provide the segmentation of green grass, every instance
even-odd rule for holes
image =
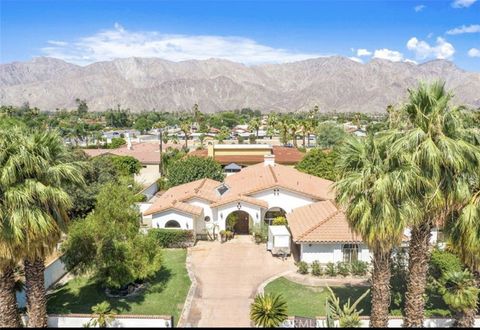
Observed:
[[[270,293],[281,294],[287,302],[288,308],[288,315],[308,317],[325,316],[325,302],[328,296],[328,293],[325,287],[315,287],[302,285],[291,281],[282,277],[268,284],[265,288],[265,293]],[[451,313],[441,297],[431,292],[427,291],[428,298],[425,307],[425,316],[447,316]],[[350,297],[352,303],[366,291],[369,287],[361,286],[340,286],[331,288],[340,299],[341,304],[346,302]],[[362,315],[369,316],[371,308],[371,297],[369,294],[359,305],[357,309],[363,309]],[[389,313],[392,315],[401,315],[401,309],[396,308]],[[391,308],[395,308],[393,302]]]
[[[306,286],[292,282],[282,277],[268,284],[265,288],[265,293],[271,293],[282,294],[288,305],[288,315],[308,317],[325,316],[325,303],[328,296],[328,292],[325,287],[316,287]],[[335,294],[339,297],[341,302],[346,302],[350,296],[352,303],[366,291],[369,287],[349,286],[343,286],[341,287],[331,287]],[[360,304],[358,308],[364,310],[362,315],[369,315],[370,311],[370,298],[368,295]]]
[[[162,267],[154,279],[150,281],[150,285],[146,291],[135,297],[123,298],[108,298],[105,294],[104,290],[88,277],[79,277],[71,280],[62,286],[58,287],[48,298],[48,313],[62,314],[65,313],[91,313],[91,307],[105,300],[109,301],[116,313],[121,314],[156,315],[173,315],[175,324],[177,323],[191,283],[185,266],[186,254],[186,250],[178,249],[164,249],[163,254],[164,261]]]

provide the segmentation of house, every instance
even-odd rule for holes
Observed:
[[[299,162],[304,156],[304,154],[295,148],[292,148],[280,146],[274,146],[267,144],[215,144],[213,145],[209,145],[207,149],[191,151],[189,155],[203,157],[211,157],[218,162],[224,167],[233,163],[241,167],[244,167],[264,162],[264,155],[275,155],[275,162],[279,164],[292,166]]]

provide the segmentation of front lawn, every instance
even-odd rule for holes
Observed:
[[[325,315],[325,303],[329,293],[325,287],[318,287],[306,286],[295,283],[283,277],[281,277],[268,284],[265,288],[265,293],[270,293],[281,294],[287,302],[288,308],[288,315],[294,316],[313,317]],[[350,296],[352,303],[366,291],[369,287],[347,286],[340,287],[331,287],[335,294],[339,297],[341,302],[347,301]],[[362,315],[370,315],[370,295],[360,303],[358,309],[364,309]]]
[[[281,294],[287,302],[288,308],[288,315],[308,317],[325,316],[325,303],[328,296],[328,292],[325,287],[315,287],[302,285],[291,281],[282,277],[268,284],[265,288],[265,293],[270,293]],[[425,312],[425,316],[447,316],[451,314],[448,308],[440,297],[428,291]],[[369,287],[361,286],[342,286],[334,287],[330,287],[340,299],[341,304],[346,303],[349,297],[352,303],[366,291]],[[359,304],[358,309],[363,309],[362,315],[370,315],[371,303],[371,296],[369,295]],[[393,311],[392,309],[390,315],[401,315],[401,309],[395,308],[392,302]]]
[[[186,250],[180,249],[165,249],[163,252],[163,263],[162,267],[146,291],[134,297],[124,298],[108,298],[105,294],[104,290],[97,285],[88,277],[82,277],[74,278],[64,285],[57,288],[53,293],[48,296],[48,313],[57,314],[80,313],[91,313],[91,307],[105,300],[109,301],[116,313],[121,314],[156,315],[173,315],[175,325],[178,320],[191,283],[185,266],[186,256]]]

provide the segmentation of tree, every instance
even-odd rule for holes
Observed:
[[[77,103],[77,114],[81,117],[83,117],[88,111],[88,104],[87,106],[86,100],[82,99],[76,98],[75,102]]]
[[[9,135],[14,137],[11,146],[2,151],[1,182],[2,197],[0,216],[2,223],[2,236],[7,239],[2,241],[2,255],[13,262],[23,257],[26,282],[28,327],[47,327],[45,287],[44,282],[44,259],[52,252],[60,238],[61,232],[65,230],[68,220],[67,211],[72,205],[71,198],[64,189],[65,184],[69,183],[81,185],[83,181],[79,165],[72,161],[72,157],[59,135],[53,131],[40,132],[36,131],[9,131],[5,136]],[[16,254],[15,259],[11,258],[13,250]]]
[[[293,145],[296,149],[298,146],[297,140],[297,136],[300,126],[299,122],[298,120],[294,118],[290,118],[289,124],[288,124],[290,136],[292,138],[293,142]]]
[[[95,317],[91,319],[87,326],[97,327],[102,328],[106,328],[114,322],[115,318],[115,313],[111,312],[111,307],[108,301],[104,301],[92,307],[92,312]]]
[[[446,91],[444,82],[436,82],[429,85],[421,84],[414,90],[409,90],[409,97],[407,103],[396,111],[390,110],[396,116],[397,137],[391,147],[392,152],[398,160],[407,157],[413,160],[415,165],[421,172],[422,181],[429,183],[421,186],[416,185],[413,194],[418,202],[421,213],[416,217],[411,217],[411,236],[409,246],[409,267],[405,305],[405,315],[404,326],[409,327],[419,327],[423,326],[424,310],[424,295],[426,286],[428,261],[430,257],[430,248],[429,244],[432,229],[439,223],[445,223],[447,215],[465,203],[471,196],[468,187],[468,178],[476,175],[480,166],[480,152],[478,147],[469,142],[470,137],[475,135],[474,131],[465,126],[465,114],[462,108],[449,106],[452,94]]]
[[[211,158],[205,158],[194,156],[188,156],[185,158],[177,161],[171,164],[169,164],[166,177],[169,185],[171,187],[186,183],[205,178],[208,178],[219,181],[223,181],[224,177],[222,168],[220,164]]]
[[[336,199],[345,209],[346,216],[352,230],[361,236],[363,240],[373,254],[372,291],[372,306],[370,323],[372,327],[388,327],[388,321],[390,301],[391,257],[393,249],[400,245],[406,225],[411,218],[416,215],[416,210],[409,198],[409,191],[404,188],[414,183],[421,184],[416,168],[406,159],[401,162],[393,162],[389,156],[389,150],[390,140],[386,137],[375,137],[371,136],[366,139],[360,140],[353,137],[347,137],[340,148],[338,154],[337,168],[340,178],[335,185],[337,195]]]
[[[180,126],[180,130],[183,132],[185,141],[185,149],[188,149],[188,139],[190,135],[191,126],[190,122],[186,121],[182,121],[181,125]]]
[[[467,270],[464,271],[448,272],[443,275],[439,282],[439,291],[442,295],[445,302],[451,308],[457,312],[456,318],[455,327],[473,327],[474,323],[470,321],[471,316],[465,314],[473,310],[473,320],[475,317],[475,310],[477,309],[478,299],[480,291],[472,274]]]
[[[138,130],[142,134],[152,129],[153,123],[151,121],[144,117],[139,117],[135,122],[133,126],[134,129]]]
[[[335,162],[338,154],[334,151],[328,152],[322,150],[318,148],[314,148],[306,153],[302,160],[295,166],[296,169],[302,172],[313,175],[330,180],[335,180],[337,175],[337,171],[335,166]]]
[[[334,318],[338,319],[341,328],[359,328],[361,325],[360,314],[364,311],[362,310],[357,311],[357,307],[360,303],[370,292],[368,289],[364,294],[362,294],[352,305],[349,297],[348,300],[342,307],[340,304],[340,300],[335,294],[329,286],[327,286],[327,291],[328,289],[330,295],[327,299],[327,307],[330,313]]]
[[[288,318],[287,311],[287,303],[281,295],[267,294],[259,294],[255,296],[254,301],[251,305],[250,310],[250,319],[254,322],[255,326],[259,327],[270,328],[278,327]]]
[[[337,124],[326,122],[320,124],[317,128],[316,132],[317,138],[317,146],[321,148],[326,149],[331,148],[338,144],[347,136],[345,132],[341,126],[340,128]]]
[[[279,119],[276,120],[276,130],[277,128],[280,134],[280,141],[284,146],[288,143],[290,135],[290,121],[288,117],[284,116]]]
[[[249,130],[255,132],[255,138],[258,138],[259,129],[260,127],[260,122],[258,118],[252,118],[249,123],[248,126]]]
[[[69,234],[66,240],[62,245],[63,254],[62,259],[68,270],[76,274],[91,274],[102,287],[113,289],[119,289],[136,281],[149,279],[161,268],[161,250],[153,238],[146,236],[139,232],[140,226],[140,214],[135,205],[135,194],[125,184],[107,183],[100,191],[95,209],[84,220],[73,222],[69,229]]]

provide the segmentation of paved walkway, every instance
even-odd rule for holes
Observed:
[[[274,257],[267,251],[264,244],[257,245],[253,243],[250,236],[238,236],[233,240],[222,244],[218,242],[200,242],[195,247],[191,248],[191,259],[193,271],[196,277],[198,284],[189,314],[187,318],[186,326],[197,327],[250,327],[249,310],[259,284],[276,274],[295,269],[292,258],[283,261]]]

